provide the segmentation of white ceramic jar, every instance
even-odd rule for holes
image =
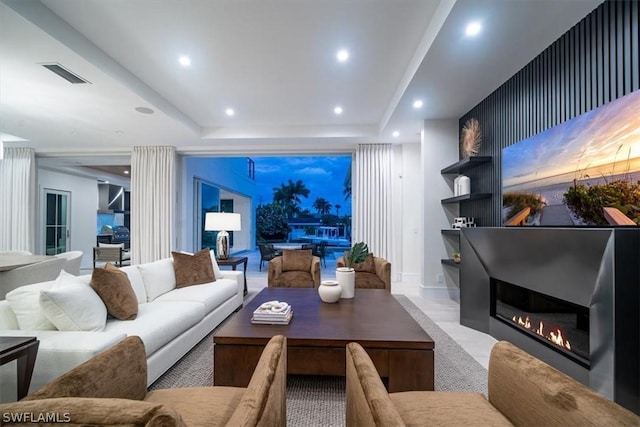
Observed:
[[[321,282],[318,291],[319,295],[322,301],[328,303],[333,303],[337,302],[340,298],[342,292],[342,288],[338,281],[334,280],[325,280]]]
[[[345,267],[338,267],[336,270],[336,278],[338,282],[342,287],[342,291],[341,298],[353,298],[355,293],[355,271],[353,268]]]

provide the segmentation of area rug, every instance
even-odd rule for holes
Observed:
[[[291,426],[343,426],[345,422],[345,379],[341,377],[301,376],[287,376],[287,424]],[[435,340],[435,389],[439,391],[462,391],[487,393],[487,371],[459,345],[406,297],[402,295],[394,295],[399,302],[426,332]],[[213,382],[213,331],[153,384],[150,389],[155,389],[200,386],[211,386]],[[249,295],[249,299],[255,295]]]

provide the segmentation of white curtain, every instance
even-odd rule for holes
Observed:
[[[175,147],[159,146],[150,146],[146,147],[134,147],[132,157],[131,186],[131,255],[133,264],[147,263],[171,256],[171,250],[173,246],[176,180],[176,158]]]
[[[358,146],[353,158],[352,193],[352,226],[353,230],[352,239],[353,243],[361,241],[367,243],[370,251],[375,255],[386,259],[393,263],[392,256],[392,217],[391,182],[392,160],[392,144],[368,144]]]
[[[4,157],[0,162],[0,250],[4,251],[13,250],[23,250],[34,252],[35,244],[36,184],[36,163],[34,150],[30,148],[8,148],[4,147]]]

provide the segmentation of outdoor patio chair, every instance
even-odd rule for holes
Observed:
[[[262,266],[264,261],[270,262],[274,258],[282,255],[280,251],[276,250],[273,244],[259,244],[258,247],[260,251],[261,258],[260,259],[259,271],[261,271]]]
[[[318,257],[325,268],[326,266],[326,247],[328,246],[328,242],[326,241],[322,241],[318,244],[316,244],[313,250],[313,255]]]

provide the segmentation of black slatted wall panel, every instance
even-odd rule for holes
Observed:
[[[479,155],[492,156],[492,164],[470,170],[466,173],[471,179],[473,192],[492,192],[493,198],[460,204],[461,216],[475,217],[480,226],[501,226],[501,149],[625,95],[640,88],[640,68],[639,1],[629,1],[607,1],[602,4],[494,92],[459,120],[460,130],[468,118],[475,117],[479,120],[483,134],[483,142]]]

